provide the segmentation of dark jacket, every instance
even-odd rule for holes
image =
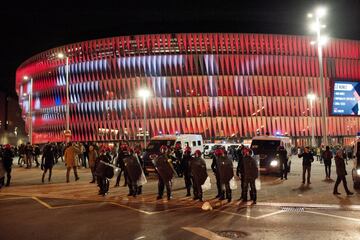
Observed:
[[[11,168],[13,160],[14,155],[12,150],[10,149],[4,149],[2,154],[3,162],[4,167],[8,169],[9,168]]]
[[[254,181],[258,176],[258,168],[256,160],[250,156],[245,156],[243,160],[244,162],[244,178],[249,181]]]
[[[288,158],[286,149],[279,149],[278,154],[279,154],[279,158],[280,162],[281,162],[283,163],[288,161]]]
[[[338,176],[343,176],[347,175],[344,159],[340,157],[336,156],[335,159],[336,168],[336,172]]]
[[[331,161],[333,157],[333,155],[331,151],[329,150],[327,150],[323,152],[322,157],[324,161],[324,163],[328,165],[329,163],[331,166]]]
[[[42,160],[42,164],[46,167],[44,168],[49,168],[53,167],[54,163],[54,158],[55,160],[54,154],[54,150],[52,146],[50,145],[46,145],[43,150]]]
[[[190,173],[190,163],[192,159],[192,156],[189,154],[184,154],[181,160],[181,165],[183,172]]]
[[[314,160],[313,155],[311,152],[306,153],[304,152],[298,155],[299,158],[301,158],[302,156],[303,160],[302,165],[305,166],[311,166],[311,164]]]
[[[108,166],[101,162],[102,161],[108,163],[110,163],[111,158],[110,158],[106,155],[101,155],[96,159],[95,168],[95,175],[99,177],[106,177],[106,171]]]

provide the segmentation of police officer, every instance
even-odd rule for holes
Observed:
[[[95,168],[95,175],[97,178],[97,183],[99,187],[99,193],[97,194],[104,196],[108,193],[109,187],[109,182],[107,178],[108,177],[112,177],[108,175],[108,171],[113,169],[105,164],[106,163],[110,163],[111,159],[110,153],[110,149],[108,148],[102,148],[100,152],[100,156],[96,159]]]
[[[120,171],[118,176],[117,177],[116,182],[114,187],[118,187],[120,182],[122,172],[124,172],[124,176],[125,182],[123,186],[126,186],[127,184],[127,175],[125,169],[124,162],[124,158],[129,156],[127,149],[128,149],[128,145],[126,144],[122,144],[119,148],[118,154],[117,158],[116,163],[115,165],[120,168]]]
[[[128,196],[132,196],[135,197],[139,193],[138,188],[138,182],[142,174],[142,170],[141,165],[137,157],[131,148],[128,148],[128,156],[125,157],[124,160],[125,171],[127,172],[127,180],[129,191]]]
[[[287,181],[288,165],[288,158],[286,148],[285,150],[284,146],[279,146],[278,155],[279,155],[280,167],[281,181],[284,177]]]
[[[190,163],[190,162],[192,159],[191,153],[191,149],[188,145],[185,149],[184,154],[181,160],[181,169],[182,167],[185,182],[185,186],[187,190],[187,192],[186,196],[191,196],[191,193],[190,193],[192,185],[190,167],[189,169]]]
[[[216,179],[217,193],[216,198],[217,198],[221,197],[222,193],[221,185],[220,180],[219,169],[217,163],[217,158],[221,156],[222,152],[222,150],[220,149],[216,149],[212,158],[212,161],[211,168],[214,174]]]
[[[182,147],[181,149],[181,144],[182,143],[178,142],[175,144],[174,151],[176,164],[176,168],[178,176],[181,177],[183,176],[184,169],[182,167],[180,163],[182,162],[183,154]]]
[[[162,199],[164,191],[164,187],[166,187],[167,194],[167,198],[169,201],[172,197],[171,196],[171,181],[173,177],[174,171],[171,161],[170,157],[168,156],[167,151],[168,149],[166,145],[162,145],[160,148],[160,154],[157,158],[153,160],[153,163],[158,174],[158,194],[157,199]]]
[[[43,150],[43,153],[41,163],[41,169],[44,171],[42,177],[42,181],[44,184],[44,179],[47,172],[48,171],[49,171],[49,175],[48,179],[49,183],[51,181],[52,171],[53,166],[55,161],[54,150],[53,146],[48,142],[45,146]]]
[[[244,160],[243,158],[244,166],[244,189],[242,193],[242,201],[247,201],[248,192],[249,184],[250,186],[250,197],[254,204],[256,204],[257,196],[255,181],[258,176],[258,168],[256,160],[252,157],[251,158],[252,152],[249,148],[244,148],[243,151]]]
[[[226,194],[226,198],[230,203],[231,201],[232,195],[230,187],[230,181],[233,177],[234,176],[233,169],[233,165],[232,161],[228,158],[226,151],[220,149],[220,153],[216,160],[217,162],[218,172],[220,183],[220,188],[221,188],[220,192],[220,196],[219,200],[224,200],[225,198],[225,192]],[[225,191],[224,189],[225,186]]]
[[[202,154],[200,150],[196,150],[195,152],[195,156],[190,162],[190,169],[192,178],[193,186],[193,192],[194,196],[193,199],[202,201],[203,194],[201,185],[202,186],[204,184],[208,176],[206,166],[206,164],[204,160],[201,156]]]
[[[311,184],[310,180],[311,172],[311,164],[314,160],[313,155],[310,151],[310,149],[309,147],[305,147],[304,152],[298,155],[299,158],[303,158],[303,162],[302,163],[303,167],[302,180],[302,184],[305,184],[305,177],[307,171],[307,184]]]

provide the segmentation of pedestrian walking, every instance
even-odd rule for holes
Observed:
[[[75,178],[75,181],[78,181],[79,179],[77,171],[77,165],[78,165],[77,161],[77,157],[80,153],[80,150],[74,146],[71,142],[69,142],[64,154],[66,169],[67,167],[66,178],[66,182],[69,183],[69,177],[71,169],[73,169],[74,174]]]
[[[342,180],[343,184],[343,185],[347,195],[353,195],[352,191],[351,193],[347,186],[346,175],[347,175],[344,158],[343,157],[343,150],[339,149],[336,154],[335,158],[336,170],[337,175],[337,179],[334,186],[333,194],[336,195],[340,195],[340,193],[338,191],[338,186]]]
[[[278,154],[279,158],[280,166],[280,176],[282,181],[285,177],[285,180],[287,180],[288,166],[288,157],[286,149],[285,150],[284,146],[279,146]]]
[[[91,171],[92,177],[92,181],[89,182],[91,183],[95,183],[95,166],[96,160],[98,156],[97,152],[95,150],[93,145],[90,145],[89,148],[88,158],[89,163],[89,167]]]
[[[55,150],[53,146],[48,142],[44,147],[43,152],[41,163],[41,169],[43,170],[42,179],[42,183],[44,183],[44,179],[47,172],[48,171],[49,171],[48,182],[50,182],[51,181],[52,171],[53,166],[55,162]]]
[[[331,151],[329,146],[326,146],[326,150],[323,152],[322,157],[322,158],[324,162],[325,168],[326,180],[332,179],[331,178],[331,168],[333,155]]]
[[[303,165],[302,180],[302,184],[305,184],[305,176],[307,172],[307,184],[311,184],[310,178],[311,174],[311,165],[314,160],[313,154],[310,152],[310,148],[309,147],[305,147],[304,152],[298,155],[299,158],[303,158],[302,167]]]
[[[13,160],[14,154],[11,148],[11,146],[10,144],[6,144],[3,151],[2,156],[3,167],[4,167],[6,175],[6,182],[5,186],[10,186],[11,179],[11,175]]]
[[[243,150],[244,160],[243,158],[244,166],[244,189],[242,193],[242,201],[247,201],[249,186],[250,188],[250,198],[253,202],[253,204],[256,204],[257,198],[257,193],[255,183],[255,181],[258,177],[258,166],[256,161],[252,156],[251,158],[252,152],[249,148],[244,148]]]

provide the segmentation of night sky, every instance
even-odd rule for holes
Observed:
[[[50,48],[74,42],[99,38],[124,35],[156,33],[199,32],[227,32],[295,34],[304,35],[310,34],[307,25],[306,14],[320,3],[328,7],[328,15],[325,20],[328,27],[325,31],[332,37],[354,39],[360,40],[360,0],[336,0],[322,1],[308,0],[260,1],[256,0],[246,1],[242,0],[234,1],[181,1],[169,0],[165,2],[153,1],[120,0],[111,2],[104,1],[68,2],[54,0],[41,3],[28,3],[28,6],[15,0],[13,6],[1,6],[0,10],[1,52],[0,90],[7,91],[14,96],[15,70],[25,60],[35,54]]]

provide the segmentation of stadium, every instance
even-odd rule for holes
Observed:
[[[16,88],[24,119],[31,118],[33,129],[33,143],[41,143],[49,141],[58,142],[65,140],[66,80],[65,59],[58,59],[59,52],[65,54],[69,61],[70,125],[73,141],[112,141],[127,140],[140,142],[143,138],[143,99],[137,96],[138,89],[146,87],[151,91],[151,95],[146,101],[147,130],[150,137],[161,134],[190,133],[202,134],[205,139],[214,141],[220,139],[248,139],[255,135],[265,133],[287,135],[297,144],[308,143],[311,135],[311,109],[314,115],[315,135],[319,141],[322,134],[320,98],[314,100],[312,109],[307,97],[310,92],[320,97],[319,65],[316,46],[311,45],[312,37],[287,35],[220,33],[190,33],[188,34],[164,34],[123,36],[92,40],[62,46],[45,51],[30,58],[21,64],[16,71]],[[360,79],[360,41],[332,39],[323,47],[323,65],[326,88],[328,134],[334,142],[350,143],[360,130],[360,123],[357,110],[356,86]],[[340,91],[344,85],[354,87],[345,93]],[[32,77],[33,85],[28,79],[24,81],[24,76]],[[32,92],[32,101],[28,96]]]

